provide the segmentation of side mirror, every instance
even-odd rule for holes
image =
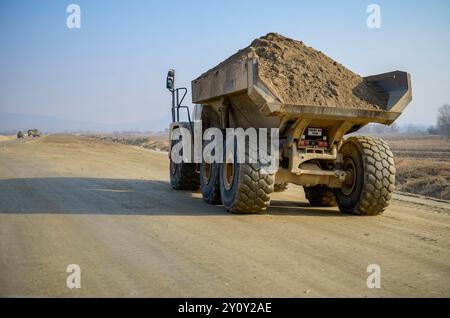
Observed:
[[[172,69],[168,71],[166,82],[166,88],[170,90],[173,90],[175,85],[175,70]]]

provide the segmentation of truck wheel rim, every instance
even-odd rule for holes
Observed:
[[[346,172],[346,176],[344,181],[342,185],[341,191],[346,195],[348,196],[353,192],[356,182],[356,166],[352,158],[345,158],[343,167],[345,172]]]
[[[224,185],[227,190],[230,190],[232,187],[234,176],[234,164],[232,163],[226,163],[224,164],[223,175]]]

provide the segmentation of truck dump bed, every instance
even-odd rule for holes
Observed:
[[[264,117],[281,117],[286,116],[319,119],[347,120],[355,117],[354,123],[362,125],[371,122],[390,124],[397,118],[412,99],[409,73],[398,71],[366,77],[359,76],[320,52],[306,46],[301,42],[286,38],[277,34],[270,33],[265,36],[255,40],[250,46],[240,51],[204,74],[192,81],[192,99],[194,103],[209,105],[226,98],[246,117],[248,122],[257,121]],[[275,122],[269,126],[276,126]]]

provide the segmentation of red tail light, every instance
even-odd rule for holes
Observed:
[[[317,141],[317,146],[323,148],[327,148],[328,146],[328,142],[326,141]]]
[[[303,147],[315,147],[326,148],[328,147],[328,143],[327,141],[319,140],[301,140],[298,142],[298,146]]]
[[[309,141],[307,140],[300,140],[299,142],[299,146],[303,146],[305,147],[309,146]]]

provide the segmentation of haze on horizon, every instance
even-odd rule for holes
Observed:
[[[170,107],[170,96],[165,87],[165,76],[169,68],[176,68],[177,85],[190,88],[190,81],[248,44],[255,38],[272,31],[299,40],[323,52],[353,71],[364,76],[402,69],[412,74],[413,100],[399,120],[400,124],[411,123],[421,125],[435,125],[437,108],[450,101],[450,1],[361,1],[353,0],[344,2],[330,1],[313,2],[291,0],[271,1],[267,0],[229,1],[185,1],[177,0],[169,2],[101,0],[43,1],[5,0],[0,3],[0,112],[53,116],[63,119],[111,124],[139,122],[158,119],[168,122]],[[70,29],[66,27],[67,7],[72,2],[81,7],[81,29]],[[381,9],[381,29],[370,29],[366,27],[367,5],[377,3]]]

